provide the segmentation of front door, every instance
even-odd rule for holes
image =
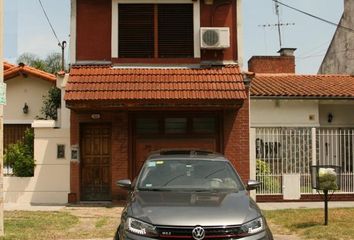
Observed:
[[[111,124],[83,124],[81,127],[81,142],[80,146],[81,150],[81,201],[104,201],[111,200]]]

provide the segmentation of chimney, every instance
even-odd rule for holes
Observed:
[[[282,48],[277,52],[281,55],[279,56],[252,56],[248,62],[248,71],[256,73],[295,73],[295,58],[294,53],[296,49],[297,48]]]

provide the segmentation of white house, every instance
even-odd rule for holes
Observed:
[[[294,49],[287,49],[282,51],[280,56],[266,57],[252,57],[249,62],[249,70],[255,73],[251,85],[251,154],[251,158],[253,163],[258,159],[268,164],[269,172],[265,173],[258,173],[258,179],[269,183],[258,191],[257,200],[261,201],[278,200],[311,200],[316,198],[311,187],[310,165],[336,165],[342,167],[341,192],[346,194],[338,194],[334,197],[341,200],[354,199],[354,77],[349,75],[295,75],[295,59],[292,53]]]

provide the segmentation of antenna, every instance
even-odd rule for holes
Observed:
[[[275,1],[275,11],[277,16],[278,24],[277,22],[278,32],[279,40],[280,50],[282,47],[281,31],[280,21],[280,19],[279,6],[278,1]]]
[[[280,12],[279,10],[280,6],[278,0],[274,0],[275,4],[275,12],[277,16],[277,23],[275,24],[269,24],[257,25],[260,27],[265,27],[263,28],[270,27],[277,27],[278,32],[278,36],[280,49],[282,48],[282,40],[281,27],[295,25],[295,23],[281,23],[280,16]]]

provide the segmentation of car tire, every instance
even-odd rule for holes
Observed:
[[[120,239],[119,234],[119,228],[118,228],[115,234],[114,239],[115,240],[119,240]]]

